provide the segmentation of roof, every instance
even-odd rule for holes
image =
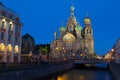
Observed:
[[[0,10],[4,10],[5,11],[9,14],[13,14],[13,16],[18,17],[19,17],[18,13],[5,6],[1,1],[0,3]]]
[[[29,38],[34,41],[34,38],[28,33],[24,35],[23,34],[22,39],[26,39],[25,40]]]

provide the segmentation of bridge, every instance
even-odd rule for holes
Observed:
[[[74,59],[74,64],[108,64],[111,63],[104,60],[94,60],[82,59]]]

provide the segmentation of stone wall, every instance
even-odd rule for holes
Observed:
[[[46,65],[35,67],[37,68],[29,69],[19,70],[10,72],[6,73],[8,72],[0,74],[0,80],[31,80],[42,77],[52,74],[57,73],[63,71],[64,71],[73,67],[73,62],[62,62],[64,63],[60,63],[52,65]]]
[[[120,80],[120,65],[115,63],[111,63],[110,66],[110,70],[112,73],[115,79],[116,80]]]

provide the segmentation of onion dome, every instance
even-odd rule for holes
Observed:
[[[88,17],[86,17],[84,21],[85,24],[91,24],[91,19]]]
[[[76,32],[77,31],[81,31],[82,30],[82,26],[78,25],[75,27]]]
[[[64,26],[60,27],[60,32],[65,32],[66,30]]]
[[[70,9],[73,13],[75,8],[74,6],[71,6]]]

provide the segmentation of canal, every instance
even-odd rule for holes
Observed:
[[[37,80],[114,80],[112,75],[110,71],[108,70],[92,70],[78,69],[72,69],[70,70],[69,70],[65,72],[59,73],[54,75],[54,74],[50,76],[40,79]]]

